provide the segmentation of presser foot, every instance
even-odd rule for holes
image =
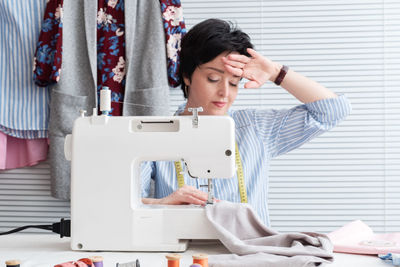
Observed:
[[[210,204],[214,204],[214,197],[212,191],[213,193],[213,190],[212,179],[208,179],[208,184],[206,185],[200,185],[200,187],[206,187],[207,185],[208,189],[208,198],[206,202],[205,203],[206,205]]]
[[[208,198],[206,204],[214,204],[214,199],[212,191],[213,190],[212,179],[208,179]]]

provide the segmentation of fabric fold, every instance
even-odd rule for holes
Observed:
[[[46,160],[48,151],[48,142],[47,138],[33,139],[23,139],[17,138],[7,135],[0,131],[0,170],[20,168],[23,167],[36,165],[41,161]]]
[[[213,205],[206,206],[206,214],[208,219],[216,231],[219,239],[233,255],[213,255],[209,257],[210,266],[272,266],[276,267],[285,266],[323,266],[323,264],[333,262],[333,246],[329,239],[326,235],[317,233],[279,233],[270,228],[265,226],[253,210],[250,205],[245,204],[222,201]]]

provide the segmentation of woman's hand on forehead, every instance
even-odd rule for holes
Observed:
[[[276,64],[267,58],[263,56],[254,50],[248,47],[247,51],[252,57],[248,57],[240,54],[230,54],[225,57],[221,57],[224,64],[224,68],[230,73],[235,76],[240,76],[250,81],[245,83],[245,88],[259,88],[276,74]]]

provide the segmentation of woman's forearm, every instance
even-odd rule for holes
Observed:
[[[323,99],[332,98],[337,97],[337,95],[325,87],[318,83],[290,69],[289,69],[285,77],[281,83],[280,86],[285,89],[294,96],[300,101],[304,103],[308,103]],[[275,81],[277,74],[271,77],[271,81]],[[278,69],[280,70],[280,66]]]
[[[281,87],[285,89],[294,96],[300,101],[304,103],[308,103],[324,99],[337,97],[337,95],[325,87],[318,83],[296,72],[289,69],[288,73],[281,83]]]

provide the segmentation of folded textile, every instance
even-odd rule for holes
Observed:
[[[324,264],[333,262],[332,244],[326,235],[315,233],[279,233],[265,226],[248,204],[234,203],[222,201],[212,205],[207,205],[206,210],[207,218],[216,230],[219,239],[232,254],[222,255],[209,255],[209,265],[214,267],[233,266],[252,266],[295,267],[324,266]]]
[[[380,258],[386,262],[390,263],[396,266],[400,266],[400,254],[395,254],[389,253],[386,255],[379,255],[379,259]]]
[[[6,134],[0,131],[0,170],[8,169],[12,169],[35,165],[47,158],[48,146],[48,138],[32,139],[23,139],[14,137]]]
[[[349,223],[339,229],[328,234],[328,236],[331,240],[334,246],[334,251],[339,252],[359,254],[386,254],[390,252],[395,253],[400,253],[400,233],[395,233],[375,234],[371,228],[363,222],[358,220]]]

